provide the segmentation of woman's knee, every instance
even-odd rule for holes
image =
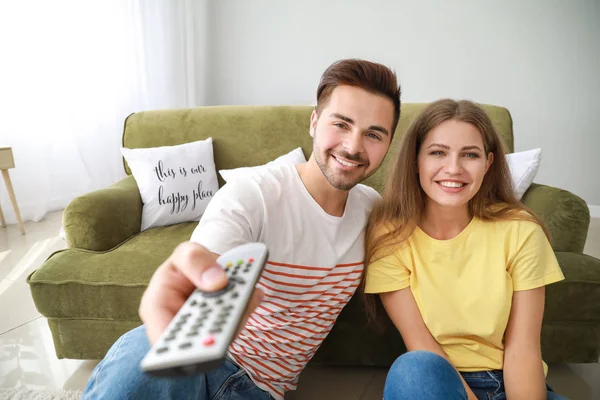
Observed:
[[[427,398],[466,399],[466,392],[459,375],[452,365],[444,358],[436,353],[425,351],[413,351],[404,354],[397,358],[391,367],[386,380],[384,392],[384,398],[387,400],[407,398],[416,399]]]
[[[432,371],[438,371],[447,368],[453,369],[452,365],[443,357],[435,353],[427,351],[418,350],[405,353],[398,357],[391,366],[390,373],[398,373],[403,375],[407,372],[416,373],[422,372],[428,375]]]

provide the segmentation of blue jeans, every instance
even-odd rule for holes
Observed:
[[[143,325],[126,333],[115,342],[104,358],[96,367],[92,373],[83,394],[82,399],[141,399],[146,400],[157,399],[240,400],[244,399],[255,400],[272,400],[271,395],[257,387],[244,370],[227,360],[222,366],[213,371],[193,376],[176,378],[156,378],[142,372],[139,364],[150,348],[144,327]]]
[[[467,395],[459,375],[452,365],[444,358],[434,353],[425,351],[413,351],[404,354],[396,359],[387,375],[384,391],[384,400],[420,400],[424,399],[467,400]],[[505,400],[506,396],[502,371],[467,372],[461,373],[464,379],[479,400]],[[556,394],[548,387],[547,400],[566,400],[565,398]]]

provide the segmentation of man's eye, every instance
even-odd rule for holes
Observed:
[[[334,123],[335,126],[342,129],[344,129],[347,127],[342,123]]]
[[[369,137],[377,140],[381,140],[381,137],[378,135],[372,132],[371,131],[368,135]]]

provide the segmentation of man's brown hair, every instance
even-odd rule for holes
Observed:
[[[391,133],[392,138],[400,117],[401,99],[401,88],[397,81],[396,73],[389,68],[381,64],[359,59],[345,59],[337,61],[330,66],[323,74],[317,90],[317,103],[316,107],[317,115],[320,115],[321,110],[325,107],[332,93],[337,86],[346,85],[360,88],[371,93],[383,96],[390,99],[394,105],[394,119]]]

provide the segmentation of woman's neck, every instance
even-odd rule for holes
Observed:
[[[467,205],[456,207],[447,207],[434,204],[428,203],[425,208],[418,225],[426,234],[433,238],[440,240],[448,240],[454,238],[464,230],[468,226],[472,219]]]

